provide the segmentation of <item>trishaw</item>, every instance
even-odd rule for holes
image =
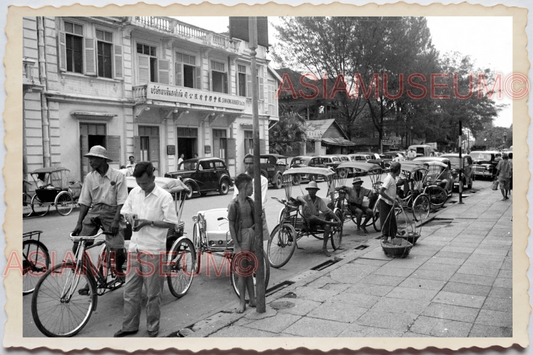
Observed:
[[[370,187],[366,187],[372,190],[374,196],[370,199],[365,198],[364,205],[373,210],[382,181],[382,177],[384,170],[380,165],[368,163],[351,161],[342,163],[338,166],[338,171],[341,169],[348,172],[353,176],[367,176],[370,182]],[[344,179],[340,178],[336,183],[338,192],[338,195],[334,202],[335,209],[342,211],[342,219],[344,223],[351,220],[356,224],[356,215],[352,214],[351,209],[346,197],[346,190],[339,187],[344,186],[351,185],[349,179]],[[373,216],[364,227],[374,225],[374,230],[379,231],[379,214],[373,211]]]
[[[401,208],[395,208],[395,213],[397,217],[402,213],[404,209],[410,209],[413,215],[415,222],[422,223],[429,215],[431,204],[429,196],[426,191],[428,187],[423,185],[428,171],[426,167],[422,164],[410,161],[403,161],[401,165],[400,182],[398,183],[397,194],[401,202]],[[381,231],[381,226],[379,218],[375,218],[374,226],[376,230]],[[373,210],[375,216],[379,216],[378,204],[376,203]]]
[[[230,283],[238,297],[240,294],[237,285],[237,277],[234,263],[239,261],[235,256],[234,250],[235,246],[230,234],[227,208],[218,208],[202,211],[198,211],[196,216],[193,216],[194,225],[193,228],[193,242],[196,253],[196,259],[195,274],[200,273],[202,254],[206,253],[211,254],[217,254],[230,261]],[[268,285],[270,274],[270,266],[267,260],[265,252],[263,250],[263,257],[265,288],[266,289]],[[254,272],[253,278],[255,285],[256,279],[256,275]]]
[[[32,300],[31,309],[34,322],[40,331],[48,337],[69,337],[78,334],[88,322],[93,311],[97,311],[98,297],[117,289],[124,283],[117,279],[113,253],[109,252],[103,236],[110,233],[103,230],[100,220],[96,216],[92,222],[101,227],[100,231],[94,236],[68,236],[74,242],[78,242],[73,258],[68,258],[48,269],[36,285]],[[165,181],[156,181],[156,185],[167,187],[167,191],[174,195],[178,219],[180,223],[176,228],[170,229],[167,235],[166,254],[160,255],[162,267],[166,277],[168,286],[173,296],[179,298],[185,295],[191,286],[195,269],[195,253],[193,244],[187,237],[183,236],[183,223],[181,219],[187,189],[179,184],[169,184]],[[97,263],[93,263],[88,251],[99,247]],[[135,181],[127,180],[128,186],[132,188],[136,186]]]
[[[293,179],[294,175],[303,175],[314,176],[325,181],[327,185],[326,193],[330,199],[326,204],[333,206],[336,185],[338,181],[336,173],[332,170],[328,168],[303,167],[301,168],[293,168],[284,172],[283,176],[286,195],[286,199],[280,200],[274,197],[272,198],[284,205],[279,214],[278,224],[272,231],[268,243],[268,259],[271,266],[277,268],[284,266],[291,258],[296,248],[298,240],[305,236],[312,236],[322,241],[324,229],[320,228],[315,229],[310,227],[303,214],[299,205],[291,195]],[[343,224],[331,225],[331,244],[334,251],[341,247]],[[342,221],[343,216],[341,210],[336,209],[332,209],[337,218]],[[306,194],[300,185],[301,195]]]
[[[446,161],[425,161],[424,164],[428,170],[425,181],[425,185],[428,186],[428,192],[431,202],[433,208],[439,208],[443,206],[447,200],[450,195],[451,197],[453,186],[453,177],[451,173],[450,168]]]
[[[35,193],[31,200],[32,215],[43,216],[49,212],[51,206],[54,205],[58,213],[64,216],[69,215],[75,206],[81,192],[81,182],[67,182],[67,175],[69,169],[62,167],[44,167],[36,170],[30,173],[35,183],[36,188]]]

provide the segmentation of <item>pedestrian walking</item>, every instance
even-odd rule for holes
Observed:
[[[502,202],[510,198],[508,196],[510,191],[510,184],[512,177],[512,163],[509,159],[508,154],[502,153],[502,159],[498,163],[496,167],[497,175],[498,180],[500,185],[500,190],[502,194]]]
[[[379,193],[378,205],[379,211],[380,223],[382,227],[383,239],[386,244],[391,237],[391,239],[396,237],[397,230],[396,217],[394,211],[394,205],[398,199],[396,191],[396,179],[400,173],[401,169],[401,164],[397,162],[393,162],[390,166],[390,172],[385,178]]]
[[[157,337],[159,330],[161,297],[165,278],[162,274],[161,256],[166,250],[166,238],[168,229],[176,227],[179,223],[171,194],[155,184],[154,168],[151,162],[138,162],[136,166],[133,175],[138,186],[131,191],[123,207],[121,212],[132,226],[133,231],[128,254],[128,271],[124,293],[124,303],[123,320],[121,330],[115,333],[113,337],[122,337],[137,333],[139,329],[141,306],[141,300],[143,285],[146,291],[147,299],[146,309],[147,329],[150,337]]]
[[[241,174],[236,177],[235,184],[240,192],[234,200],[228,205],[228,217],[230,234],[235,246],[235,273],[238,277],[237,286],[240,296],[240,303],[237,312],[242,313],[246,309],[245,294],[247,289],[250,300],[250,307],[256,307],[256,302],[252,275],[255,268],[255,262],[257,259],[254,252],[254,243],[255,209],[254,202],[250,197],[253,191],[253,180],[248,174]]]
[[[89,164],[93,170],[86,175],[78,201],[80,208],[78,220],[72,234],[87,236],[95,235],[100,227],[92,222],[92,218],[98,217],[105,231],[110,231],[112,235],[106,235],[106,243],[111,252],[115,254],[116,270],[119,275],[118,282],[123,283],[125,278],[121,275],[122,267],[126,257],[124,250],[124,236],[125,222],[121,216],[120,211],[128,195],[125,175],[107,164],[112,160],[108,157],[107,150],[102,146],[95,144],[85,156],[89,158]],[[79,290],[80,294],[89,294],[89,288],[85,287]],[[78,243],[74,243],[75,251]],[[91,241],[86,245],[92,245]]]

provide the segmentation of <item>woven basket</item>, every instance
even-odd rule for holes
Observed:
[[[396,238],[387,243],[381,242],[382,248],[386,256],[394,258],[404,258],[408,256],[410,251],[413,246],[413,244],[402,238]]]
[[[414,245],[416,245],[417,241],[420,237],[420,233],[416,232],[408,232],[404,230],[404,231],[399,232],[396,237],[399,238],[401,238],[405,240]]]

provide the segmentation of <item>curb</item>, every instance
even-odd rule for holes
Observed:
[[[207,337],[226,327],[230,326],[244,317],[258,319],[273,317],[277,314],[276,310],[269,306],[269,304],[292,293],[296,288],[304,286],[337,269],[344,265],[349,263],[372,250],[381,246],[379,239],[371,238],[364,243],[357,245],[354,249],[346,250],[335,256],[327,260],[325,263],[333,261],[333,264],[321,270],[308,270],[286,281],[291,283],[287,286],[283,287],[267,296],[265,301],[266,305],[266,313],[257,313],[252,316],[248,312],[238,313],[234,313],[228,310],[234,308],[238,301],[233,301],[215,310],[205,317],[192,324],[180,329],[176,331],[172,331],[167,337]],[[417,227],[421,227],[435,219],[442,213],[449,211],[449,209],[460,205],[458,202],[445,209],[441,209],[435,213],[423,222],[416,225]],[[355,248],[367,244],[367,248],[360,250]],[[476,193],[483,191],[490,187],[478,190]]]

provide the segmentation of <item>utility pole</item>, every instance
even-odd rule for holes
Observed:
[[[255,236],[256,244],[255,253],[257,258],[256,279],[256,312],[263,313],[266,311],[265,291],[264,268],[263,242],[262,213],[261,179],[260,164],[260,143],[259,128],[258,105],[258,98],[259,96],[258,89],[256,59],[256,50],[258,46],[257,27],[257,17],[248,17],[249,39],[249,45],[251,58],[252,94],[253,135],[254,152],[253,156],[254,170],[254,191],[255,213],[254,217],[255,223]]]
[[[459,204],[463,204],[462,197],[463,186],[462,179],[462,174],[464,166],[462,156],[462,120],[459,120]]]

